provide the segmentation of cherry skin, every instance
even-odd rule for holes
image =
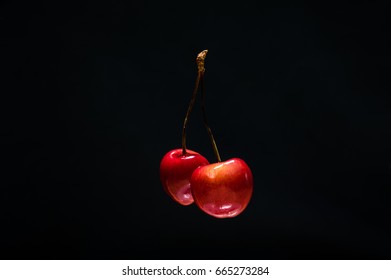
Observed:
[[[233,158],[225,161],[198,167],[193,173],[190,180],[192,194],[196,205],[203,211],[208,214],[217,218],[232,218],[242,213],[247,206],[251,198],[253,191],[253,178],[251,170],[245,162],[238,158]]]
[[[168,195],[177,202],[182,205],[190,205],[194,201],[191,193],[190,182],[190,178],[194,170],[200,166],[209,164],[208,160],[198,153],[191,150],[187,149],[185,154],[183,154],[183,149],[175,149],[168,152],[161,161],[160,168],[160,178],[164,188]]]

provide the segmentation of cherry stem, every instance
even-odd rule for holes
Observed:
[[[192,96],[190,101],[186,115],[184,120],[182,132],[182,154],[185,155],[186,153],[186,128],[190,114],[193,108],[197,93],[201,75],[205,70],[203,67],[203,62],[201,65],[199,61],[204,60],[207,52],[207,50],[205,50],[198,54],[197,59],[198,72],[196,81]]]
[[[202,97],[202,111],[204,126],[206,127],[217,161],[221,163],[221,160],[217,146],[212,132],[208,124],[205,106],[205,85],[204,87],[205,58],[208,51],[209,50],[205,50],[198,54],[196,60],[198,68],[197,78],[195,84],[193,92],[183,124],[182,135],[182,154],[185,155],[186,153],[186,129],[189,117],[194,105],[199,86],[199,83],[201,83]]]
[[[210,140],[212,144],[213,150],[216,158],[218,162],[221,162],[221,158],[212,132],[208,124],[206,112],[205,103],[205,96],[204,75],[204,73],[202,73],[200,79],[201,83],[202,97],[202,113],[204,125],[206,127]]]

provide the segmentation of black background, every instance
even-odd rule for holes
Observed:
[[[1,46],[1,115],[2,161],[0,195],[0,258],[5,259],[210,259],[390,259],[391,148],[390,44],[389,9],[385,6],[314,7],[241,2],[221,5],[197,2],[177,4],[127,1],[85,2],[79,4],[5,1],[0,8]],[[194,205],[183,207],[173,202],[164,192],[159,180],[159,163],[165,153],[180,146],[181,127],[196,77],[195,57],[202,49],[210,49],[206,61],[206,84],[208,115],[223,160],[238,156],[247,162],[254,174],[254,195],[246,211],[235,219],[215,219],[203,213]],[[188,128],[188,147],[201,153],[213,162],[213,152],[201,120],[199,103],[194,109]]]

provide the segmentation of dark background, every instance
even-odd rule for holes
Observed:
[[[0,189],[0,258],[5,259],[251,259],[391,259],[391,169],[391,113],[389,8],[385,6],[324,7],[257,4],[242,2],[221,5],[196,2],[178,4],[123,1],[59,3],[5,1],[0,7],[1,61],[1,115],[2,163]],[[180,147],[181,127],[196,77],[195,57],[202,49],[210,49],[206,61],[206,83],[208,116],[223,158],[240,157],[248,163],[254,174],[254,195],[246,211],[235,219],[215,219],[203,213],[194,205],[183,207],[175,203],[165,194],[159,180],[159,163],[165,152]],[[193,111],[188,130],[188,147],[200,152],[210,160],[214,160],[213,152],[201,120],[199,103]]]

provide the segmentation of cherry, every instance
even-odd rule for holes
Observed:
[[[189,117],[193,107],[198,90],[199,82],[203,72],[204,71],[203,62],[206,55],[207,51],[202,51],[197,57],[198,74],[193,92],[184,121],[182,131],[182,148],[172,150],[165,154],[160,164],[160,176],[161,182],[165,190],[171,198],[182,205],[189,205],[193,203],[193,199],[190,188],[190,178],[194,170],[198,167],[204,165],[209,164],[208,160],[198,153],[186,148],[186,128]]]
[[[242,213],[247,206],[251,198],[253,190],[253,178],[251,170],[245,162],[238,158],[233,158],[225,161],[198,167],[193,173],[190,180],[192,194],[196,205],[207,214],[219,218],[223,218],[234,217]]]
[[[253,191],[253,178],[251,170],[243,160],[238,158],[233,158],[226,161],[222,162],[220,156],[214,137],[208,123],[206,114],[205,103],[204,71],[201,72],[200,80],[202,91],[202,106],[203,120],[211,141],[214,153],[218,162],[211,164],[198,167],[193,173],[190,180],[192,195],[196,204],[201,210],[210,215],[219,218],[232,218],[242,213],[247,206],[251,198]],[[204,67],[204,60],[201,65]]]
[[[193,172],[197,167],[209,164],[208,160],[198,153],[187,149],[184,155],[182,149],[175,149],[168,152],[162,159],[160,167],[160,178],[164,188],[171,198],[183,205],[189,205],[193,203],[193,199],[190,187],[190,178]]]

